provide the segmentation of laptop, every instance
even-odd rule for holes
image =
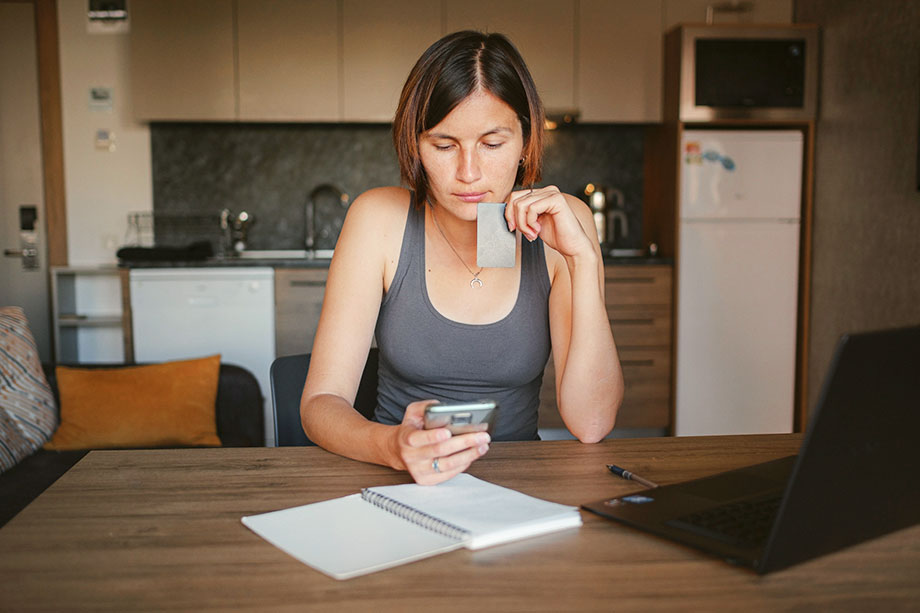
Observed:
[[[917,476],[920,459],[920,326],[910,328],[844,335],[839,341],[817,407],[813,411],[799,454],[705,478],[651,489],[634,494],[582,505],[586,509],[604,517],[689,545],[762,574],[775,571],[920,522],[920,489]]]

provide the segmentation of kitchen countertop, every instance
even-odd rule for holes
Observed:
[[[179,261],[119,262],[119,268],[171,268],[246,267],[299,268],[328,268],[330,259],[283,258],[209,258],[205,260]],[[604,257],[605,266],[620,266],[673,265],[673,258],[659,257]]]
[[[140,269],[153,268],[196,268],[251,267],[294,268],[328,268],[330,259],[284,258],[209,258],[204,260],[174,261],[124,262],[119,263],[120,268]]]

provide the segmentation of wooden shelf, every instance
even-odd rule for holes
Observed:
[[[124,335],[125,321],[121,283],[121,270],[114,266],[94,267],[52,267],[52,300],[55,361],[62,363],[101,362],[123,362],[126,356]]]
[[[69,314],[63,314],[58,317],[58,326],[79,327],[121,326],[123,320],[121,315],[101,316],[93,316]]]

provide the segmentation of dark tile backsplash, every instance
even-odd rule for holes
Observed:
[[[321,185],[332,184],[351,198],[374,186],[399,184],[399,174],[388,124],[289,124],[153,123],[151,127],[155,230],[156,243],[181,247],[195,240],[210,240],[217,249],[220,210],[228,207],[235,215],[244,210],[255,217],[248,235],[248,249],[303,249],[305,206],[311,192]],[[644,126],[625,125],[578,125],[547,133],[543,184],[555,184],[562,190],[583,198],[584,186],[590,182],[621,190],[629,220],[628,236],[617,241],[616,247],[632,248],[641,246]],[[335,199],[325,190],[317,200],[317,248],[330,247],[341,220]]]

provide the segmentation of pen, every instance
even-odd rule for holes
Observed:
[[[609,464],[606,466],[611,472],[627,480],[633,480],[649,488],[657,488],[658,485],[640,476],[615,465]]]

